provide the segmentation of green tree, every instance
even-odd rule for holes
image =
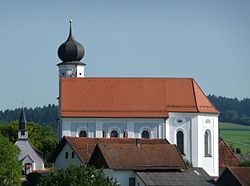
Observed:
[[[19,160],[18,159],[19,149],[6,138],[1,135],[0,136],[0,185],[8,186],[17,185],[15,186],[21,185],[21,180],[22,166]]]
[[[75,166],[70,166],[68,169],[64,170],[54,170],[50,172],[48,176],[41,177],[40,181],[39,186],[83,186],[81,185],[88,186],[95,186],[99,185],[106,186],[118,186],[117,182],[105,176],[102,169],[96,169],[92,167],[80,166],[79,167]]]

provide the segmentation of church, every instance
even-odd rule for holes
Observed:
[[[85,53],[84,47],[74,39],[72,32],[72,21],[70,21],[70,27],[68,39],[58,48],[58,56],[61,61],[58,65],[59,71],[59,95],[58,99],[59,111],[58,122],[60,139],[64,137],[95,138],[127,138],[160,139],[166,139],[172,144],[176,144],[183,158],[191,162],[194,167],[201,167],[211,176],[218,176],[219,172],[218,135],[218,121],[219,111],[212,104],[194,79],[190,78],[154,78],[150,77],[138,78],[85,77],[85,68],[86,64],[81,61]]]

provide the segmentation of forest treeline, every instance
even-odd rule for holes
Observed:
[[[58,109],[57,105],[53,104],[49,104],[49,105],[41,107],[31,108],[26,108],[25,110],[26,118],[28,122],[32,122],[37,123],[41,125],[51,125],[53,129],[56,129],[57,127],[57,122],[56,122],[58,115]],[[0,124],[8,123],[19,119],[21,111],[21,108],[17,108],[13,110],[6,109],[8,110],[2,111],[0,111]]]
[[[212,95],[208,95],[208,97],[210,100],[214,105],[220,112],[221,114],[219,118],[220,121],[225,122],[235,123],[247,125],[250,125],[250,98],[245,98],[241,100],[240,100],[236,98],[230,98],[219,96]]]
[[[219,120],[223,122],[229,122],[250,125],[250,98],[245,98],[241,100],[240,100],[236,98],[230,98],[219,96],[211,95],[207,95],[210,100],[221,113]],[[49,105],[41,107],[31,108],[26,109],[26,117],[29,122],[33,122],[38,123],[42,125],[51,125],[55,130],[57,127],[57,123],[56,121],[57,117],[58,109],[57,105],[51,104],[49,104]],[[4,111],[0,111],[0,124],[3,123],[8,123],[12,121],[18,120],[21,112],[21,108],[16,108],[18,109],[10,110],[8,109]]]

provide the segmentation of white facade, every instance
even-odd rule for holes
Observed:
[[[19,146],[20,152],[18,158],[21,161],[24,168],[25,173],[27,174],[33,171],[40,170],[44,170],[44,163],[42,157],[35,151],[33,147],[30,143],[28,139],[18,139],[15,144],[18,148]]]
[[[70,165],[74,165],[79,166],[83,164],[83,163],[79,158],[75,152],[73,150],[67,142],[56,158],[53,166],[54,166],[55,169],[67,169]],[[71,154],[73,153],[74,155]]]
[[[61,118],[61,137],[66,136],[79,137],[81,131],[85,131],[88,137],[92,138],[93,137],[100,138],[105,137],[109,138],[113,130],[117,131],[119,139],[124,137],[124,132],[126,132],[128,138],[141,138],[143,130],[149,131],[149,139],[167,139],[172,144],[177,144],[177,132],[180,131],[183,133],[183,143],[184,149],[183,158],[186,159],[192,163],[194,167],[201,167],[212,176],[218,176],[218,114],[198,113],[169,113],[169,119],[159,118],[143,118],[145,119],[139,118]],[[207,154],[205,154],[205,134],[206,130],[209,134],[207,147]]]
[[[117,182],[118,182],[120,186],[129,186],[129,180],[131,179],[135,179],[136,175],[134,171],[132,170],[118,170],[108,169],[104,169],[104,171],[105,175],[111,178],[113,178],[113,180],[117,180]]]

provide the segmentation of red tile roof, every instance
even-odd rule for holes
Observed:
[[[138,143],[143,144],[169,144],[169,142],[165,139],[145,139],[125,138],[88,138],[72,137],[64,136],[61,140],[49,159],[49,162],[55,162],[57,156],[65,145],[67,142],[75,152],[81,161],[87,163],[89,160],[95,148],[96,144],[101,144],[99,143],[106,144],[121,144],[119,145],[128,144],[134,144]]]
[[[222,140],[221,140],[219,144],[219,166],[220,168],[224,168],[230,166],[238,166],[240,162],[234,154],[228,145]]]
[[[246,186],[250,185],[250,167],[227,167],[220,176],[217,181],[217,185],[241,185]]]
[[[167,118],[169,112],[194,112],[219,113],[217,109],[213,106],[194,80],[190,78],[63,78],[61,86],[61,116],[64,117],[152,117],[150,118],[159,117]]]
[[[89,165],[99,168],[101,167],[113,169],[140,170],[183,170],[187,169],[187,168],[176,146],[174,145],[163,143],[161,144],[156,142],[157,143],[147,144],[105,144],[98,144],[91,157],[89,161]]]
[[[250,185],[250,167],[229,167],[229,169],[236,177],[239,181],[245,185]]]

